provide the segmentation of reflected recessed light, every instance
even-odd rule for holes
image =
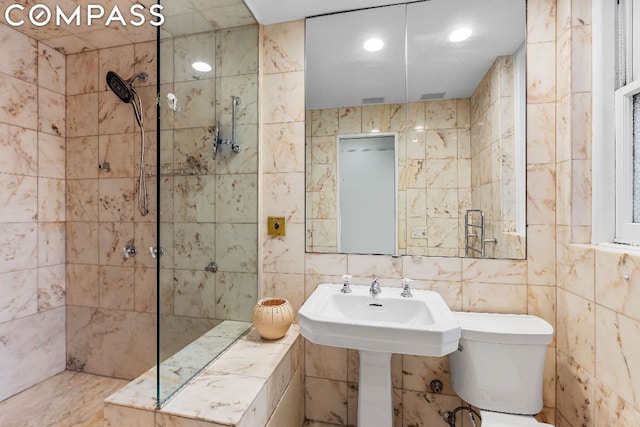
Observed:
[[[452,42],[460,42],[466,40],[472,34],[472,30],[469,28],[464,27],[466,28],[460,28],[455,30],[450,34],[449,39]]]
[[[192,68],[200,72],[208,72],[212,70],[212,66],[207,63],[199,61],[192,63]]]
[[[423,127],[425,126],[419,125],[418,125],[414,127],[414,130],[419,131],[426,129]]]
[[[378,129],[371,129],[371,131],[369,132],[374,133],[378,133],[381,131]]]
[[[363,45],[364,49],[370,52],[374,52],[378,51],[382,49],[384,45],[384,43],[381,39],[377,38],[371,38],[367,40],[366,40]]]

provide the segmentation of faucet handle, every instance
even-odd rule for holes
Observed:
[[[383,292],[382,291],[382,290],[379,283],[379,279],[376,277],[375,277],[372,283],[369,291],[371,295],[375,297],[377,295]]]
[[[346,275],[346,274],[342,276],[343,280],[343,286],[341,290],[342,293],[350,293],[352,292],[350,288],[350,281],[352,277],[351,275]]]
[[[402,289],[401,296],[407,298],[413,297],[410,288],[410,282],[414,281],[408,278],[403,278],[401,282],[403,290]]]

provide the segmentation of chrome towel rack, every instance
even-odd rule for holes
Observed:
[[[484,259],[486,254],[485,249],[486,243],[497,243],[497,238],[485,238],[485,215],[483,211],[479,209],[467,209],[465,212],[465,227],[464,231],[465,235],[465,256],[478,256]]]

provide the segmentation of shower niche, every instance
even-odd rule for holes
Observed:
[[[158,403],[162,404],[185,382],[251,327],[251,309],[257,300],[257,226],[258,50],[258,27],[247,12],[226,24],[217,23],[211,31],[189,34],[184,31],[196,25],[169,26],[165,28],[172,36],[159,39],[158,90],[158,118],[157,151],[153,160],[147,159],[147,178],[157,189],[156,205],[158,245],[162,253],[156,260],[158,269]]]

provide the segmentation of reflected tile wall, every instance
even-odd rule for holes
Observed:
[[[515,161],[513,84],[513,58],[509,56],[502,56],[497,58],[485,75],[470,99],[471,119],[470,146],[471,157],[470,161],[471,183],[471,207],[484,211],[487,224],[488,237],[497,239],[498,243],[487,245],[487,256],[499,258],[515,258],[524,257],[523,237],[515,234],[515,186],[513,166]]]
[[[464,210],[471,207],[471,176],[461,172],[469,161],[469,99],[409,103],[408,122],[404,116],[404,105],[372,105],[307,111],[308,142],[306,164],[306,198],[307,249],[316,252],[335,252],[337,247],[337,198],[336,139],[338,135],[368,133],[371,129],[400,132],[398,136],[398,182],[399,251],[412,255],[458,256],[464,253],[464,234],[450,234],[451,229],[458,229],[463,220]],[[409,230],[417,227],[426,228],[429,239],[413,238]],[[297,197],[291,190],[287,197]],[[413,127],[407,131],[409,122]]]
[[[6,25],[0,23],[0,49],[5,57],[0,66],[0,90],[3,95],[0,101],[0,146],[3,154],[0,160],[0,185],[3,190],[0,196],[0,235],[4,243],[0,252],[0,341],[4,343],[0,351],[0,375],[3,379],[0,389],[0,401],[27,388],[64,369],[65,351],[65,225],[65,113],[65,56]]]

